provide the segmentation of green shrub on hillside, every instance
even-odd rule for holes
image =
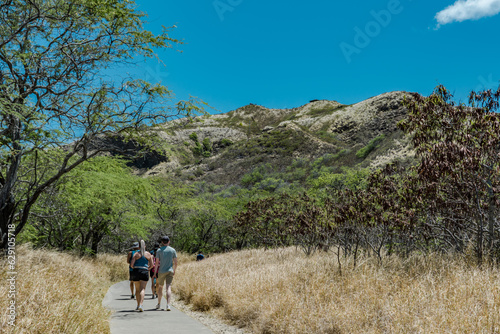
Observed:
[[[206,157],[210,157],[213,151],[213,147],[211,142],[209,138],[207,137],[203,139],[202,143],[199,142],[196,132],[194,132],[189,135],[189,137],[194,143],[194,147],[192,147],[192,151],[194,155],[196,155]]]
[[[373,139],[364,147],[357,151],[356,156],[356,157],[364,159],[365,158],[374,150],[376,149],[385,137],[385,136],[386,135],[382,134]]]
[[[298,181],[302,182],[306,180],[308,173],[308,169],[306,168],[290,168],[290,166],[289,166],[285,175],[283,176],[285,180],[289,181],[290,182]]]
[[[262,180],[262,181],[255,184],[255,188],[266,191],[270,192],[274,192],[277,190],[286,186],[286,182],[283,181],[283,180],[271,177],[267,178]]]
[[[266,165],[261,165],[253,169],[251,173],[248,173],[243,176],[241,180],[242,185],[247,187],[252,186],[257,183],[263,180],[265,176],[271,172],[273,167],[269,164],[264,164]]]
[[[249,186],[254,184],[262,180],[263,178],[262,174],[258,171],[255,170],[252,172],[244,175],[241,180],[241,184],[245,186]]]
[[[198,137],[196,132],[194,132],[190,134],[189,137],[193,142],[197,143],[198,141]]]
[[[326,193],[332,190],[340,190],[346,188],[353,190],[356,190],[365,188],[369,174],[369,169],[355,169],[345,167],[341,169],[341,173],[322,172],[317,178],[307,180],[310,187],[310,193],[322,197]]]
[[[331,114],[336,110],[342,107],[343,106],[330,106],[332,105],[321,108],[314,108],[309,111],[308,115],[313,116],[322,116],[326,115]]]
[[[224,138],[221,140],[221,144],[224,148],[225,147],[233,145],[233,142],[230,140],[226,138]]]
[[[208,157],[212,154],[213,150],[212,144],[209,138],[207,137],[203,139],[203,148],[202,155],[206,157]]]
[[[330,143],[335,144],[338,142],[339,142],[338,137],[338,135],[331,132],[329,132],[326,130],[320,130],[315,134],[319,137],[318,138],[326,142]]]

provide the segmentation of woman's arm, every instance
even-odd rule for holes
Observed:
[[[148,260],[148,270],[150,270],[154,268],[153,256],[148,252],[146,252],[147,256],[146,257]]]
[[[134,268],[134,264],[136,260],[136,256],[140,254],[139,253],[138,251],[137,253],[135,253],[130,262],[130,266],[133,268]]]

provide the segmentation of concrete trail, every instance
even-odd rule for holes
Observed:
[[[136,304],[136,299],[130,299],[130,294],[129,281],[124,281],[117,283],[110,287],[103,301],[103,306],[114,311],[110,321],[111,334],[133,334],[144,333],[197,334],[214,334],[211,330],[196,320],[182,312],[172,307],[170,312],[165,311],[166,305],[165,296],[161,303],[161,310],[156,310],[155,308],[158,302],[158,298],[152,299],[150,280],[146,288],[146,293],[144,303],[144,312],[135,312]]]

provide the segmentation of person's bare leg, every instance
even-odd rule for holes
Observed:
[[[141,304],[140,297],[140,293],[141,281],[134,281],[135,288],[136,294],[137,309]]]
[[[131,295],[134,296],[134,282],[132,281],[130,281],[130,287]]]
[[[152,298],[154,298],[155,294],[155,280],[152,276],[150,279],[151,279],[151,286]]]
[[[167,297],[166,295],[167,303],[167,310],[170,306],[171,298],[171,284],[167,284],[166,287],[166,291]]]
[[[161,303],[163,295],[163,285],[161,285],[157,284],[157,288],[156,288],[158,295],[158,305],[161,305]]]
[[[147,282],[148,281],[140,281],[139,288],[138,298],[137,298],[139,301],[139,306],[141,306],[142,308],[143,304],[145,295],[145,290]]]

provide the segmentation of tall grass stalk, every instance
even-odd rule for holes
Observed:
[[[404,260],[393,255],[380,264],[375,258],[362,258],[354,268],[352,262],[344,266],[340,276],[335,256],[331,253],[317,253],[308,258],[294,248],[282,250],[249,250],[213,256],[203,261],[187,263],[179,267],[173,289],[179,298],[193,305],[196,310],[210,311],[235,325],[249,328],[255,333],[457,333],[500,333],[500,273],[497,267],[479,267],[469,264],[466,260],[443,255],[413,256]]]
[[[111,312],[102,307],[102,300],[112,282],[128,279],[128,271],[124,256],[102,255],[94,259],[84,259],[67,254],[42,250],[32,250],[25,246],[18,246],[16,250],[16,316],[15,327],[7,323],[6,312],[8,304],[12,299],[8,298],[7,265],[4,260],[0,260],[0,333],[22,333],[39,334],[62,333],[109,333],[109,317]]]

